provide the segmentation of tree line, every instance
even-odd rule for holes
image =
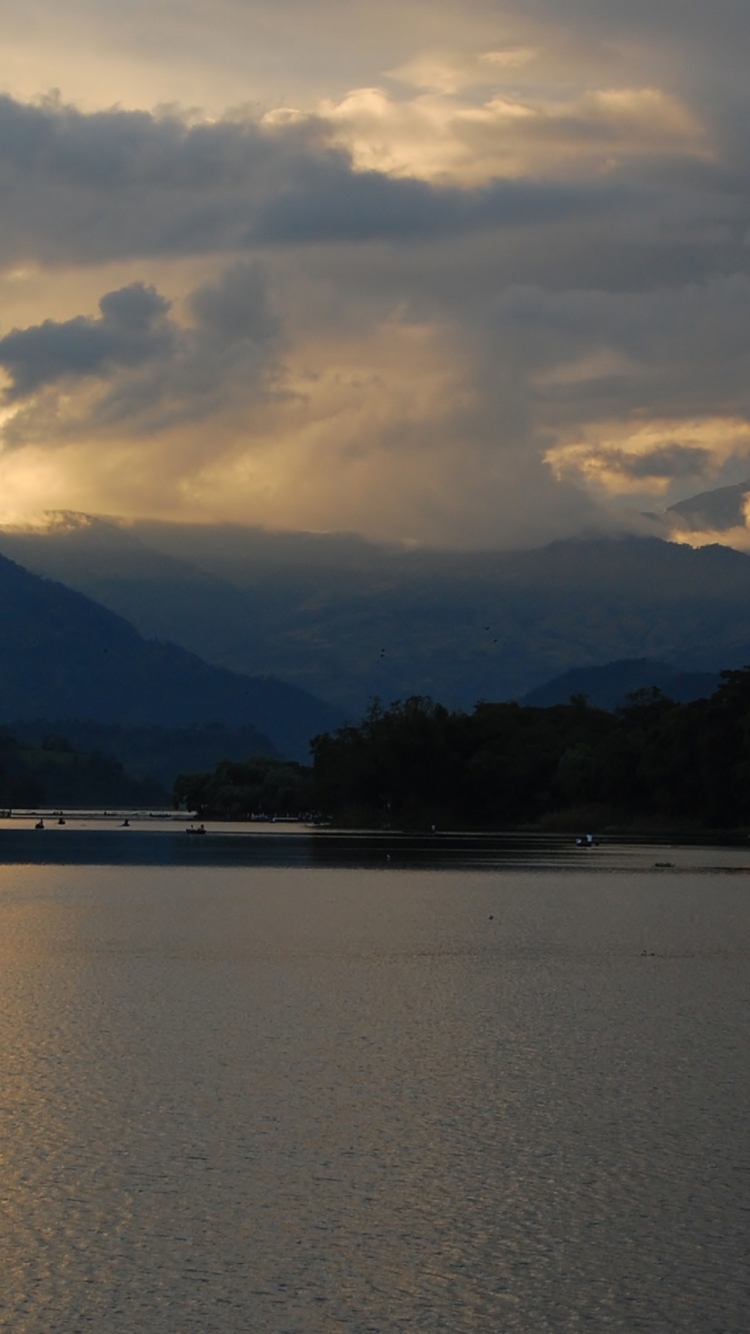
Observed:
[[[99,751],[77,752],[65,736],[52,733],[45,735],[37,746],[20,740],[4,725],[0,729],[0,808],[51,806],[73,807],[127,804],[135,806],[163,805],[168,803],[168,792],[157,782],[148,778],[139,779],[127,774],[118,760]]]
[[[224,761],[210,773],[180,775],[175,785],[174,801],[204,817],[247,818],[253,815],[311,815],[351,826],[410,828],[493,828],[540,823],[566,825],[646,822],[721,829],[750,825],[750,667],[721,673],[721,685],[710,698],[677,704],[656,688],[638,690],[611,712],[590,706],[585,696],[573,696],[567,704],[543,708],[517,704],[479,702],[471,712],[453,710],[420,695],[385,706],[374,700],[361,722],[315,737],[311,744],[313,763],[310,767],[259,757],[246,761]]]

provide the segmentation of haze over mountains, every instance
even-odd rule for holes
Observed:
[[[279,753],[307,759],[309,737],[339,724],[343,716],[333,707],[295,687],[271,678],[243,676],[211,665],[176,645],[145,640],[126,620],[61,584],[43,579],[0,556],[0,719],[7,724],[17,719],[87,719],[103,724],[118,724],[132,727],[191,728],[213,722],[246,729],[245,744],[257,750],[269,750],[267,736]]]
[[[563,672],[625,659],[654,659],[683,672],[713,672],[750,661],[750,555],[717,545],[694,549],[655,538],[607,538],[561,541],[532,551],[462,552],[380,545],[346,534],[277,533],[226,525],[189,526],[150,522],[124,525],[77,515],[63,515],[49,529],[0,531],[0,550],[36,572],[54,576],[128,619],[143,635],[171,641],[234,673],[270,674],[327,700],[351,716],[358,716],[374,694],[388,700],[424,693],[453,706],[471,707],[478,699],[521,698]]]
[[[656,688],[669,698],[680,703],[711,696],[722,682],[718,673],[682,672],[659,659],[637,659],[626,659],[594,667],[574,668],[530,692],[521,702],[526,705],[544,708],[569,702],[572,697],[583,696],[591,706],[610,711],[627,702],[628,697],[639,690]]]

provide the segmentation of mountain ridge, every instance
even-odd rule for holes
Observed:
[[[269,674],[249,677],[207,663],[194,653],[171,643],[145,639],[127,620],[74,590],[33,573],[0,555],[0,621],[5,629],[0,644],[0,721],[44,717],[74,717],[133,726],[189,727],[214,722],[235,725],[250,724],[267,735],[283,755],[306,758],[309,737],[342,721],[344,716],[333,706]]]
[[[122,529],[101,519],[81,533],[0,533],[0,549],[44,573],[51,572],[133,622],[141,634],[174,642],[235,673],[272,675],[337,704],[348,716],[360,715],[373,695],[389,701],[415,694],[431,695],[453,707],[472,707],[477,699],[520,698],[564,672],[630,658],[657,658],[685,671],[711,672],[750,661],[750,555],[719,544],[697,548],[652,536],[566,539],[531,550],[458,552],[377,544],[342,534],[277,534],[231,525],[186,526],[139,522]]]
[[[610,711],[622,705],[628,696],[640,690],[656,687],[675,702],[686,702],[711,696],[721,683],[719,673],[686,673],[659,659],[637,659],[622,659],[597,666],[572,669],[530,692],[520,701],[523,705],[543,708],[568,703],[572,696],[585,696],[589,705]]]

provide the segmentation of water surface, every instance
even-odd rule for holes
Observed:
[[[19,1334],[255,1334],[535,1331],[743,1331],[750,1329],[747,1286],[750,961],[750,857],[745,850],[640,847],[572,856],[495,856],[480,863],[396,866],[382,859],[318,865],[212,865],[205,850],[195,865],[0,864],[0,1161],[0,1249],[3,1266],[0,1326]]]

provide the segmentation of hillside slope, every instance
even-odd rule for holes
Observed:
[[[561,541],[533,551],[455,552],[378,545],[347,534],[268,534],[258,529],[141,523],[127,529],[76,517],[50,533],[0,533],[0,548],[33,568],[56,576],[130,619],[143,634],[172,640],[235,672],[272,674],[339,704],[352,715],[360,714],[373,694],[387,701],[425,693],[452,706],[471,707],[477,699],[518,698],[565,671],[633,658],[663,659],[682,671],[715,671],[750,661],[750,556],[719,545],[694,549],[655,538],[604,538]]]
[[[268,736],[281,754],[305,759],[310,737],[341,722],[341,713],[310,694],[271,677],[247,677],[207,663],[181,647],[144,639],[127,621],[68,588],[31,573],[4,557],[0,557],[0,721],[22,718],[82,718],[130,726],[187,727],[217,722],[238,728],[249,724]]]
[[[568,703],[572,696],[584,695],[591,706],[607,710],[615,709],[626,701],[627,696],[642,689],[656,687],[672,700],[683,702],[710,697],[720,685],[720,676],[715,673],[691,673],[681,672],[659,659],[639,659],[626,659],[594,667],[572,669],[530,692],[521,702],[526,705],[537,707],[548,707]]]

